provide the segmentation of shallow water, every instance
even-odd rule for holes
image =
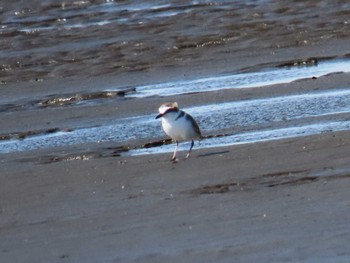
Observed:
[[[215,134],[224,130],[235,134],[235,139],[246,136],[248,131],[250,141],[274,139],[276,133],[281,132],[289,137],[294,136],[307,135],[322,132],[326,130],[341,130],[348,127],[347,122],[334,122],[324,121],[319,117],[325,117],[337,114],[350,112],[350,88],[328,91],[320,91],[304,94],[273,97],[261,99],[237,101],[193,107],[184,109],[196,118],[204,133]],[[133,139],[154,139],[159,138],[160,122],[155,119],[155,114],[120,119],[111,124],[96,127],[79,129],[71,132],[61,132],[29,137],[22,140],[9,140],[0,142],[0,152],[4,153],[68,145],[91,142],[113,141],[123,143]],[[227,139],[208,139],[205,144],[207,148],[221,145],[233,138],[228,136]],[[292,127],[294,120],[307,122],[306,126]],[[274,127],[269,130],[265,127]],[[308,129],[308,124],[313,127]],[[265,129],[261,135],[261,129]],[[284,134],[279,136],[283,138]]]
[[[257,142],[270,141],[312,135],[328,132],[333,132],[346,130],[350,130],[350,121],[343,121],[339,122],[325,122],[314,124],[292,127],[276,129],[262,130],[241,133],[233,135],[216,138],[205,139],[196,144],[194,148],[209,148],[230,146]],[[133,156],[149,154],[169,153],[174,151],[174,145],[168,145],[170,144],[159,147],[143,148],[131,150],[122,154],[126,156]],[[188,151],[191,143],[187,142],[179,145],[179,151],[183,150]]]
[[[334,72],[350,72],[350,60],[332,60],[330,61],[322,61],[317,66],[295,67],[265,70],[260,72],[255,72],[240,74],[229,75],[199,79],[187,81],[181,81],[136,87],[136,92],[126,96],[131,97],[135,97],[139,98],[151,96],[167,96],[198,92],[202,92],[219,90],[237,88],[249,88],[289,82],[299,79],[306,78],[317,77]]]

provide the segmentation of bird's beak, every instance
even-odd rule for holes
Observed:
[[[157,119],[163,116],[163,114],[159,114],[154,118]]]

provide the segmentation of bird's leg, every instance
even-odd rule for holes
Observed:
[[[177,140],[175,141],[176,143],[175,150],[172,157],[172,161],[175,161],[176,159],[176,153],[178,148],[178,144],[179,144]]]
[[[191,144],[188,154],[186,156],[186,160],[190,155],[191,151],[194,145],[194,139],[193,141],[192,139]]]

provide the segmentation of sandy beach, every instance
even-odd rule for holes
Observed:
[[[349,152],[350,132],[337,133],[240,146],[194,151],[192,158],[175,164],[169,163],[169,156],[161,155],[123,158],[101,157],[86,161],[80,160],[46,163],[43,153],[12,158],[2,159],[1,210],[1,261],[6,262],[173,262],[238,262],[345,262],[349,261],[348,227],[349,217]]]
[[[1,257],[2,262],[214,262],[347,262],[349,258],[348,232],[349,210],[349,153],[350,131],[343,131],[289,139],[208,149],[201,149],[197,145],[190,159],[184,160],[184,152],[179,153],[180,162],[174,164],[169,162],[170,154],[162,154],[139,156],[118,156],[118,145],[113,142],[77,145],[1,155]],[[336,74],[313,80],[306,80],[283,85],[282,93],[294,86],[323,89],[335,85],[349,85],[349,74]],[[150,98],[151,103],[140,106],[139,110],[150,111],[161,102],[161,98]],[[196,94],[183,97],[184,104],[197,102]],[[129,141],[129,146],[141,146],[145,141]],[[266,92],[274,91],[281,85],[266,87]],[[67,123],[64,114],[57,116]],[[225,99],[234,91],[226,91]]]
[[[0,262],[253,262],[350,262],[349,228],[350,212],[350,130],[335,131],[331,129],[318,134],[232,145],[224,147],[204,148],[196,144],[191,157],[185,161],[185,151],[178,152],[179,163],[170,162],[171,153],[149,154],[129,157],[126,150],[143,148],[146,143],[156,143],[167,138],[159,126],[159,132],[147,138],[131,138],[122,142],[109,140],[66,145],[0,154]],[[293,65],[313,58],[318,61],[349,58],[349,32],[348,11],[335,8],[329,13],[321,6],[328,1],[312,1],[306,8],[324,12],[301,24],[307,13],[301,6],[279,7],[275,0],[271,4],[282,16],[271,18],[258,10],[251,11],[250,17],[260,20],[257,27],[243,37],[228,34],[220,44],[216,43],[212,32],[204,38],[176,39],[176,49],[147,52],[151,39],[145,38],[145,50],[140,63],[126,59],[126,65],[111,67],[111,62],[102,49],[96,58],[89,60],[82,51],[75,56],[82,60],[77,63],[60,61],[52,64],[37,63],[33,57],[25,56],[32,65],[2,72],[0,107],[0,133],[2,142],[17,140],[24,142],[38,135],[73,132],[83,128],[100,127],[118,119],[150,114],[156,116],[159,105],[166,101],[177,101],[184,108],[211,104],[350,89],[350,74],[347,69],[322,76],[255,88],[218,90],[161,97],[131,98],[119,94],[110,96],[104,91],[112,87],[132,90],[138,86],[234,73],[250,72]],[[343,111],[287,121],[291,127],[328,121],[350,121],[350,112]],[[206,137],[244,132],[245,127],[210,130],[201,122]],[[231,20],[244,28],[250,28],[241,9]],[[279,128],[282,122],[270,122],[255,129]],[[135,50],[123,43],[124,59]],[[287,32],[283,26],[294,21],[296,26]],[[172,32],[159,31],[170,39]],[[307,25],[318,27],[306,33]],[[68,104],[59,98],[73,98]],[[196,25],[204,21],[193,20]],[[132,30],[145,30],[140,26]],[[174,25],[174,32],[181,29]]]

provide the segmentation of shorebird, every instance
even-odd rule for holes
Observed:
[[[159,113],[156,117],[156,119],[162,117],[162,127],[164,131],[172,140],[176,142],[175,150],[171,160],[174,161],[176,160],[176,154],[178,147],[180,141],[187,141],[191,140],[191,145],[189,151],[185,157],[188,158],[194,145],[194,139],[202,139],[201,133],[199,127],[197,123],[191,115],[179,109],[177,102],[169,102],[162,104],[159,108]]]

